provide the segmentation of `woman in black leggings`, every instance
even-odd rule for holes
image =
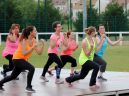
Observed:
[[[31,65],[28,61],[29,57],[31,56],[33,51],[35,50],[37,53],[38,54],[40,55],[42,53],[44,45],[44,41],[42,40],[40,40],[40,46],[38,46],[35,38],[36,34],[36,32],[37,32],[35,27],[33,26],[28,26],[28,27],[24,29],[21,36],[20,37],[20,41],[18,47],[18,48],[13,55],[13,58],[14,68],[10,76],[6,76],[5,78],[0,81],[0,90],[4,90],[2,86],[3,86],[3,84],[12,80],[16,78],[22,71],[23,70],[28,70],[27,83],[26,91],[29,92],[36,92],[34,91],[36,90],[32,89],[32,85],[31,84],[35,69],[33,65]]]
[[[86,77],[89,72],[89,71],[93,69],[93,72],[92,72],[90,81],[89,85],[91,89],[95,89],[99,88],[96,84],[96,79],[99,69],[99,67],[97,63],[93,61],[95,51],[97,50],[98,51],[100,47],[99,46],[96,50],[96,41],[94,37],[95,37],[95,30],[97,30],[93,27],[88,27],[90,28],[86,29],[86,37],[87,38],[83,39],[82,44],[82,48],[81,53],[79,58],[79,62],[82,66],[80,73],[80,74],[68,77],[65,79],[67,83],[69,83],[71,87],[71,83],[78,80],[83,79]],[[103,41],[102,41],[100,45],[101,46]]]
[[[9,64],[4,64],[3,67],[3,71],[1,71],[1,74],[5,77],[6,76],[6,72],[12,71],[14,67],[14,65],[12,59],[14,53],[18,46],[19,40],[19,35],[20,25],[18,24],[12,24],[12,25],[9,32],[8,37],[7,35],[6,45],[3,51],[2,56],[8,60],[9,62]]]
[[[60,46],[62,43],[66,43],[64,42],[65,40],[63,39],[65,39],[63,35],[64,34],[61,34],[62,27],[60,23],[60,22],[57,21],[52,24],[54,25],[52,25],[55,32],[55,33],[51,35],[50,40],[50,45],[48,49],[48,57],[49,55],[47,62],[44,67],[43,70],[41,77],[41,79],[45,81],[45,82],[49,82],[48,81],[45,76],[47,71],[48,71],[49,66],[53,63],[55,62],[57,64],[56,73],[56,78],[55,83],[58,84],[62,84],[65,82],[60,79],[60,75],[62,64],[62,62],[58,56],[60,50]]]

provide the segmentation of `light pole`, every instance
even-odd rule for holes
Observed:
[[[125,0],[125,7],[126,17],[128,13],[127,12],[127,0]]]
[[[6,0],[4,0],[5,5],[4,8],[4,32],[6,32],[6,12],[7,4]]]
[[[90,0],[90,25],[93,25],[91,24],[92,16],[92,0]]]
[[[45,32],[47,32],[47,6],[46,6],[47,4],[47,0],[44,0],[44,10],[45,22]]]
[[[69,0],[67,0],[67,17],[68,21],[67,19],[68,31],[69,29],[69,9],[70,11],[69,6]]]
[[[101,4],[100,6],[100,0],[99,1],[99,17],[100,15],[100,8]]]
[[[71,0],[70,1],[70,15],[69,20],[70,18],[69,22],[70,20],[70,30],[72,30],[72,4]]]
[[[37,13],[38,23],[39,23],[38,27],[40,28],[40,0],[38,0],[38,4]]]
[[[84,32],[84,28],[88,27],[87,26],[87,4],[86,0],[82,0],[84,1],[83,5],[84,3],[83,8],[83,30]]]

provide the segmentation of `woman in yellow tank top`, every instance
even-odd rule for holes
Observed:
[[[99,45],[99,48],[98,46],[96,50],[96,39],[94,38],[95,36],[95,31],[96,31],[95,27],[91,27],[93,26],[87,28],[85,32],[86,32],[86,37],[87,38],[83,39],[82,44],[82,48],[81,53],[79,57],[79,62],[82,66],[79,76],[78,74],[73,76],[68,77],[65,79],[68,84],[69,82],[70,87],[71,85],[71,83],[78,80],[83,79],[86,77],[89,72],[89,71],[93,69],[93,70],[90,81],[89,85],[91,89],[95,90],[99,88],[100,87],[96,85],[96,80],[97,74],[99,70],[99,67],[97,63],[93,62],[94,55],[95,51],[97,51],[101,48],[103,41],[103,39]]]
[[[36,38],[36,32],[37,34],[36,28],[33,26],[28,26],[28,27],[24,29],[21,36],[20,35],[20,39],[19,43],[18,48],[13,55],[13,62],[15,67],[12,72],[11,75],[6,77],[0,81],[0,90],[4,90],[2,86],[3,86],[3,84],[16,78],[22,71],[23,70],[28,70],[27,83],[26,91],[31,92],[35,92],[34,88],[33,90],[32,87],[31,83],[35,69],[33,65],[32,65],[27,61],[31,55],[34,50],[38,53],[36,54],[40,54],[38,55],[42,54],[43,49],[44,45],[44,40],[42,39],[38,42],[40,43],[36,42],[35,36]],[[39,45],[41,46],[38,46]]]

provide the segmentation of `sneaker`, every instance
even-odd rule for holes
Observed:
[[[74,73],[70,73],[70,76],[74,76],[75,74]]]
[[[65,77],[65,82],[67,83],[69,87],[72,87],[73,86],[71,82],[70,84]]]
[[[35,92],[34,88],[33,90],[32,88],[33,87],[26,87],[26,92]]]
[[[13,80],[19,80],[19,77],[18,77]]]
[[[107,81],[107,79],[102,76],[98,76],[99,81],[100,80]]]
[[[5,91],[3,87],[1,85],[0,87],[0,91]]]
[[[48,78],[47,80],[46,77],[42,76],[40,77],[43,81],[44,79],[44,82],[49,82]]]
[[[54,75],[51,71],[47,71],[50,76],[53,76]]]
[[[56,79],[55,83],[58,84],[64,84],[64,81],[60,80],[61,79]]]
[[[1,75],[3,75],[3,77],[6,77],[7,75],[5,72],[1,71]]]
[[[81,72],[75,71],[74,70],[74,74],[79,74]]]

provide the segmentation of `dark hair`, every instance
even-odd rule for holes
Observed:
[[[71,36],[72,31],[68,31],[66,34],[67,36],[68,39],[70,34]]]
[[[100,26],[105,26],[103,24],[99,24],[97,27],[97,32],[100,37],[100,33],[98,31]]]
[[[9,34],[12,34],[12,30],[14,30],[16,26],[17,27],[20,29],[20,25],[18,24],[12,24],[10,29],[9,30]],[[17,34],[17,37],[19,37],[19,34]]]
[[[29,33],[33,31],[35,26],[28,26],[27,28],[23,29],[20,39],[21,42],[23,39],[28,39],[28,36],[31,34]]]
[[[91,35],[91,33],[96,31],[96,28],[92,26],[91,26],[87,28],[86,33],[89,35]]]
[[[55,21],[54,23],[53,21],[52,28],[54,32],[55,30],[55,29],[59,23],[60,24],[62,23],[59,21]]]

